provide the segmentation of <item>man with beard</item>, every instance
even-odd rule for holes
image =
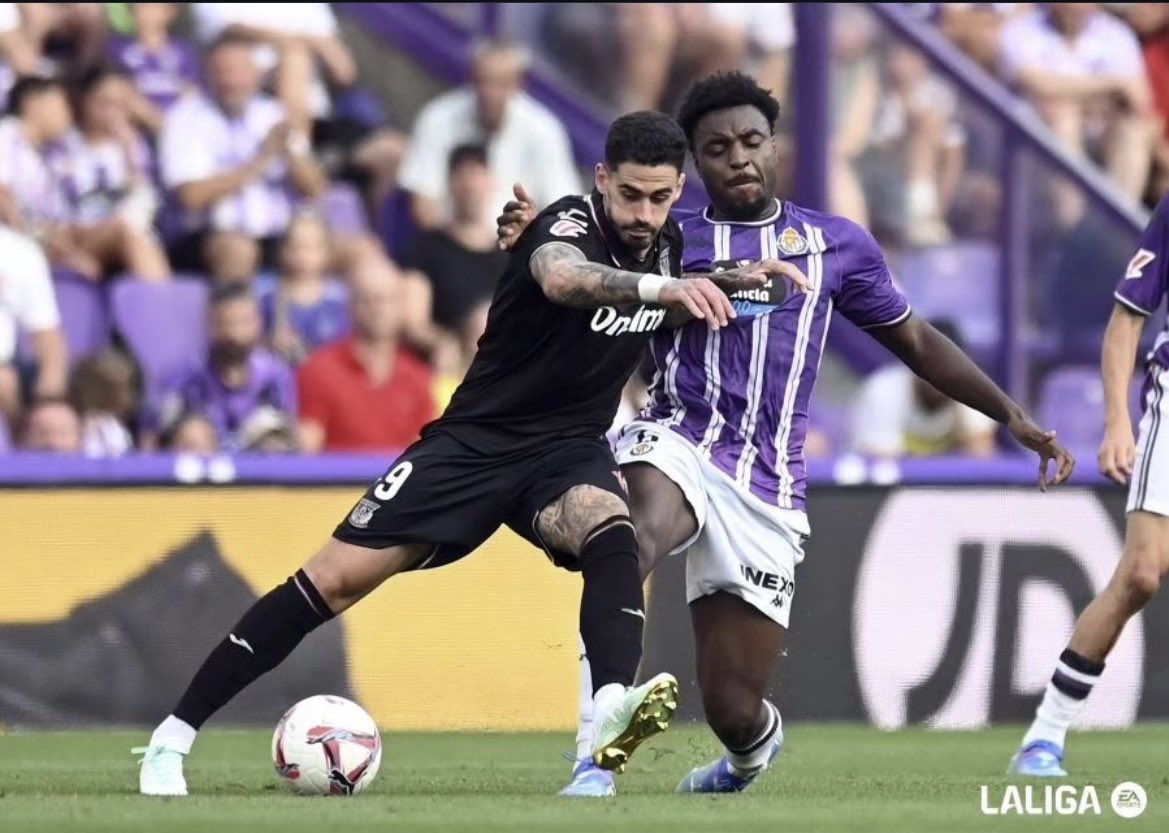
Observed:
[[[803,456],[810,399],[833,310],[865,330],[937,390],[1007,426],[1016,440],[1039,455],[1039,487],[1066,481],[1075,465],[1072,457],[946,337],[915,315],[892,283],[884,257],[872,236],[854,222],[779,199],[774,125],[781,106],[748,75],[726,72],[701,80],[687,93],[678,118],[712,204],[695,213],[677,215],[684,237],[684,269],[712,274],[763,258],[779,258],[808,275],[809,291],[781,275],[760,287],[730,293],[737,317],[716,333],[694,325],[655,335],[651,347],[655,368],[650,405],[620,433],[616,455],[627,481],[643,576],[669,553],[687,554],[687,591],[696,643],[697,676],[707,720],[727,751],[719,760],[690,772],[679,785],[679,792],[736,792],[746,789],[783,749],[781,713],[764,695],[783,649],[795,587],[794,573],[810,531],[805,512],[806,471]],[[574,796],[614,795],[613,778],[579,755],[573,778],[562,794]],[[507,244],[531,213],[519,200],[506,206],[499,233]]]

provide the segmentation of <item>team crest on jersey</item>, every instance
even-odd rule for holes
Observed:
[[[368,499],[362,498],[354,508],[349,517],[349,522],[354,528],[365,529],[368,525],[374,514],[380,507],[378,503]]]
[[[1156,255],[1154,252],[1141,248],[1133,257],[1130,261],[1127,268],[1125,278],[1129,280],[1138,279],[1142,276],[1143,269],[1155,259]]]
[[[805,238],[794,228],[788,227],[779,235],[778,242],[778,248],[785,254],[794,256],[805,254],[808,250],[808,244]]]
[[[551,227],[549,231],[551,235],[559,237],[567,237],[574,238],[587,234],[587,214],[579,209],[570,209],[557,213],[558,220]]]

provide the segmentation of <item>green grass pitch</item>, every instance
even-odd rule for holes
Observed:
[[[1068,756],[1076,785],[1094,784],[1102,804],[1102,816],[984,816],[980,809],[980,785],[987,784],[996,805],[1008,783],[1003,767],[1021,733],[1017,727],[967,733],[909,731],[886,733],[857,726],[790,726],[787,748],[775,767],[746,794],[734,796],[675,796],[671,790],[690,767],[716,754],[715,739],[704,727],[678,728],[639,751],[618,783],[621,796],[596,802],[555,798],[570,765],[559,754],[571,745],[566,734],[385,733],[382,769],[371,789],[354,799],[305,799],[288,793],[271,770],[268,732],[210,730],[201,736],[187,769],[192,798],[148,799],[136,795],[136,762],[128,750],[146,739],[142,732],[11,733],[0,736],[0,833],[59,831],[258,833],[265,831],[460,831],[477,832],[622,830],[636,833],[709,831],[959,833],[963,831],[1169,831],[1169,725],[1144,725],[1130,732],[1084,733],[1073,736]],[[1149,807],[1139,819],[1123,820],[1114,815],[1108,802],[1113,787],[1122,780],[1138,781],[1148,791]]]

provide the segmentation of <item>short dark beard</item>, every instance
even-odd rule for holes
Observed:
[[[773,209],[775,202],[775,196],[766,194],[758,203],[749,206],[737,207],[729,210],[712,198],[715,218],[736,221],[754,221],[764,219]]]

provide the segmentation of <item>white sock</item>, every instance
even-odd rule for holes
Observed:
[[[1022,741],[1025,746],[1037,740],[1045,740],[1063,749],[1068,729],[1083,707],[1087,698],[1103,670],[1103,665],[1080,657],[1069,649],[1062,654],[1047,688],[1034,720]]]
[[[577,762],[591,758],[592,747],[594,708],[592,689],[591,669],[584,646],[583,642],[578,633],[579,652],[579,697],[578,728],[576,736],[576,756]]]
[[[162,746],[179,752],[185,755],[189,754],[197,734],[197,730],[173,715],[169,715],[154,731],[150,740],[150,746]]]
[[[757,737],[742,751],[727,750],[727,758],[732,767],[741,775],[746,775],[758,770],[766,765],[770,757],[773,737],[782,730],[782,719],[777,708],[767,700],[763,702],[769,713],[768,719],[763,729]]]

